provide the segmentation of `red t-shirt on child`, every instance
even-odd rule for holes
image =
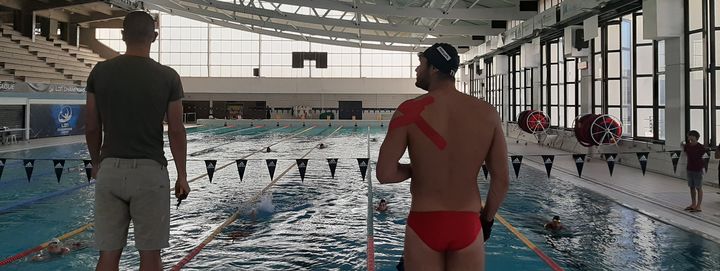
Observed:
[[[704,162],[702,158],[705,153],[705,147],[701,144],[697,143],[693,145],[689,144],[684,145],[684,150],[687,155],[687,171],[703,171],[704,167]]]

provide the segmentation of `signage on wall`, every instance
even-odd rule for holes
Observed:
[[[30,126],[33,132],[31,138],[53,137],[57,136],[78,135],[83,134],[85,130],[84,117],[84,105],[45,104],[34,104],[30,106]]]

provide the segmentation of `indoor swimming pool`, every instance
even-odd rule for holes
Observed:
[[[184,266],[182,270],[367,270],[368,185],[362,179],[356,158],[366,158],[370,144],[371,161],[375,161],[386,130],[381,127],[365,128],[361,127],[268,125],[239,127],[201,127],[188,129],[188,180],[206,174],[205,160],[218,160],[212,183],[204,176],[192,181],[190,197],[177,208],[172,203],[170,247],[162,251],[166,270],[176,265],[231,216],[238,212],[238,219],[221,229],[215,238]],[[565,270],[716,270],[720,263],[720,245],[695,234],[661,222],[620,205],[603,196],[555,178],[547,178],[543,170],[524,164],[518,178],[512,177],[508,196],[499,213],[520,232]],[[84,143],[1,153],[0,157],[8,159],[0,180],[0,261],[93,222],[94,185],[88,184],[81,160],[68,160],[59,184],[51,160],[37,160],[30,183],[21,159],[85,159],[88,155]],[[375,181],[373,185],[373,201],[388,200],[390,210],[385,213],[373,213],[375,266],[377,270],[394,270],[402,253],[405,219],[410,206],[409,182],[382,186]],[[533,251],[506,227],[496,221],[491,238],[486,245],[487,270],[552,270]],[[68,239],[89,244],[88,248],[42,262],[35,262],[26,257],[3,266],[0,270],[93,270],[98,254],[92,247],[92,226]],[[278,159],[274,175],[279,181],[268,189],[264,201],[245,207],[245,203],[259,194],[271,181],[265,159]],[[135,269],[139,264],[139,258],[133,247],[131,228],[129,241],[121,262],[121,270]],[[543,230],[543,224],[554,215],[559,215],[569,230],[557,234]],[[295,166],[296,160],[306,154],[309,160],[304,182]],[[248,159],[242,182],[235,163],[237,159]],[[339,158],[334,179],[331,175],[326,158]],[[481,173],[478,183],[482,191],[486,191],[488,183]],[[62,195],[42,200],[35,200],[56,191],[64,191]],[[175,175],[174,164],[169,162],[171,181]],[[315,148],[321,142],[329,147],[325,149]],[[170,159],[170,148],[166,143],[166,156]],[[263,152],[269,145],[273,152]]]

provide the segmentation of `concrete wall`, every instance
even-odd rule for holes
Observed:
[[[312,107],[325,107],[334,108],[338,106],[338,101],[362,101],[365,108],[395,108],[405,100],[419,96],[425,92],[415,87],[415,79],[347,78],[228,78],[182,77],[186,100],[195,101],[266,101],[269,107],[290,107],[302,105]]]

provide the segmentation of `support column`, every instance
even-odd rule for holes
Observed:
[[[685,61],[685,47],[683,38],[674,38],[665,40],[666,83],[666,100],[665,121],[664,125],[666,134],[666,146],[679,146],[684,139],[687,131],[686,117],[687,111],[685,94],[686,90],[686,73],[687,69]]]
[[[503,98],[502,105],[502,121],[506,123],[511,120],[510,113],[511,112],[510,107],[511,89],[510,85],[511,85],[509,73],[507,70],[505,73],[502,73],[502,100]]]
[[[57,20],[51,19],[49,21],[49,31],[48,29],[49,35],[47,35],[47,37],[51,37],[56,38],[58,35],[59,22]]]
[[[594,112],[593,111],[593,106],[592,101],[593,95],[592,90],[593,82],[593,78],[592,73],[593,67],[588,57],[578,58],[579,61],[583,61],[587,63],[587,68],[582,70],[581,71],[581,77],[579,85],[580,111],[577,115],[580,115]]]
[[[545,109],[541,107],[542,82],[542,72],[541,67],[533,67],[532,70],[533,75],[532,82],[532,93],[533,91],[532,100],[532,109],[544,111]]]
[[[25,130],[24,135],[24,139],[27,141],[29,141],[30,137],[30,129],[33,127],[30,127],[30,121],[31,123],[30,114],[30,110],[31,106],[30,103],[30,99],[27,99],[24,112],[25,114],[25,124],[24,126]]]

